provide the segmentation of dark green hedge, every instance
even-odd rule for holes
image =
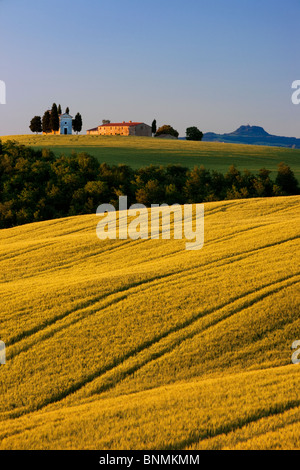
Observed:
[[[49,149],[37,150],[9,141],[2,145],[0,140],[0,228],[6,228],[30,222],[90,213],[95,213],[99,204],[111,203],[117,208],[119,195],[127,195],[129,205],[138,202],[148,206],[152,204],[195,203],[229,199],[280,196],[299,194],[299,185],[292,171],[285,163],[280,164],[274,180],[270,179],[270,170],[262,169],[256,175],[248,171],[241,172],[234,166],[230,167],[225,175],[198,166],[192,170],[178,165],[158,166],[150,166],[134,170],[127,165],[110,166],[85,153],[57,157]]]

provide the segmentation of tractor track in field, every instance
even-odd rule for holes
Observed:
[[[139,345],[111,363],[99,368],[61,392],[47,398],[46,400],[34,408],[40,410],[51,404],[57,403],[62,401],[66,398],[82,389],[87,385],[107,374],[112,374],[112,377],[107,377],[109,380],[101,385],[97,385],[91,395],[95,393],[99,394],[114,387],[123,380],[154,360],[160,358],[166,354],[171,352],[183,342],[193,337],[206,331],[210,328],[262,300],[265,298],[300,282],[299,273],[262,287],[258,290],[254,290],[236,298],[216,308],[202,312],[194,316],[147,341]],[[149,353],[149,349],[170,338],[172,343],[163,345],[159,351],[155,350],[136,364],[129,364],[126,369],[126,362],[137,358],[138,354]],[[194,328],[197,321],[226,308],[230,311],[210,321],[202,328]],[[11,417],[15,417],[32,412],[33,410],[23,410],[16,412],[16,416],[13,412]],[[116,370],[118,380],[113,377],[114,369],[121,366],[126,370]],[[239,303],[244,298],[243,305],[234,306],[235,303]],[[248,300],[249,295],[254,297]],[[260,292],[267,289],[267,292]],[[182,335],[178,337],[178,332]],[[175,338],[171,338],[172,334]]]
[[[105,305],[95,307],[89,314],[90,315],[108,307],[113,303],[124,300],[129,294],[132,289],[140,289],[142,285],[146,290],[163,280],[166,282],[174,282],[178,276],[182,282],[183,277],[197,275],[200,268],[204,272],[216,268],[220,268],[232,263],[233,261],[237,262],[242,261],[247,257],[254,255],[259,251],[273,247],[275,244],[268,244],[268,245],[230,256],[226,256],[218,260],[214,260],[206,264],[200,264],[187,269],[177,270],[174,272],[157,275],[157,274],[150,278],[140,280],[120,288],[120,287],[109,293],[101,294],[91,298],[88,302],[84,301],[83,303],[79,302],[78,306],[49,319],[46,321],[7,340],[6,343],[7,347],[12,346],[21,341],[33,335],[37,334],[61,321],[65,321],[67,317],[78,314],[82,310],[84,310],[102,301],[108,301]],[[297,236],[276,243],[276,245],[283,244],[298,238]],[[75,318],[70,324],[80,321],[85,314],[83,313],[77,319]],[[45,332],[46,338],[47,339],[58,331],[57,329],[55,332]],[[114,299],[110,302],[108,298],[120,294],[118,298]],[[70,325],[63,325],[62,328],[65,328]],[[25,350],[30,349],[28,345]],[[21,348],[18,354],[23,351]]]

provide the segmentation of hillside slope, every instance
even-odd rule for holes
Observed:
[[[300,182],[300,149],[285,148],[257,145],[245,145],[233,143],[209,142],[197,142],[181,140],[169,140],[141,137],[104,136],[86,135],[58,136],[36,135],[30,135],[0,136],[1,141],[14,140],[21,144],[35,148],[49,148],[57,155],[71,155],[73,151],[78,153],[86,152],[95,157],[101,162],[105,162],[111,165],[125,164],[135,168],[139,168],[150,165],[159,165],[178,164],[190,168],[203,165],[208,169],[226,173],[231,165],[235,165],[240,171],[247,169],[252,172],[257,172],[264,167],[272,171],[271,178],[275,179],[279,163],[284,162],[292,168],[296,177]]]
[[[7,346],[7,364],[0,367],[1,400],[0,405],[0,449],[76,448],[121,449],[254,448],[299,448],[299,435],[295,431],[300,415],[300,366],[291,363],[291,344],[300,338],[300,276],[299,253],[300,197],[281,198],[226,201],[205,204],[205,245],[200,251],[185,251],[185,240],[123,240],[100,241],[96,236],[97,217],[89,215],[32,224],[1,231],[0,256],[1,339]]]

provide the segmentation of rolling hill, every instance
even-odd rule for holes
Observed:
[[[296,177],[300,182],[300,149],[283,148],[270,146],[215,142],[196,142],[181,140],[167,140],[144,137],[100,136],[90,135],[54,136],[35,135],[26,135],[2,136],[1,141],[13,140],[33,148],[49,148],[57,155],[64,154],[69,156],[73,152],[86,152],[95,157],[101,162],[105,162],[111,165],[116,165],[120,163],[136,168],[144,167],[152,164],[157,165],[180,164],[188,168],[203,165],[208,169],[226,173],[231,165],[235,165],[241,172],[245,169],[255,173],[264,167],[272,171],[271,176],[275,178],[279,162],[284,162],[291,167]]]
[[[205,204],[205,245],[200,251],[185,251],[185,240],[99,240],[96,235],[98,217],[91,215],[64,218],[1,230],[0,256],[1,340],[6,343],[7,363],[0,367],[0,449],[294,449],[300,447],[300,438],[297,429],[300,416],[300,366],[291,363],[291,344],[300,338],[300,277],[299,254],[300,196],[214,202]]]

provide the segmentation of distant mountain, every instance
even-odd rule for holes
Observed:
[[[205,133],[203,137],[203,141],[210,142],[218,142],[233,143],[242,144],[261,145],[296,148],[300,148],[300,139],[298,138],[272,135],[267,132],[261,127],[257,126],[243,125],[233,132],[224,134],[218,134],[211,132]]]

